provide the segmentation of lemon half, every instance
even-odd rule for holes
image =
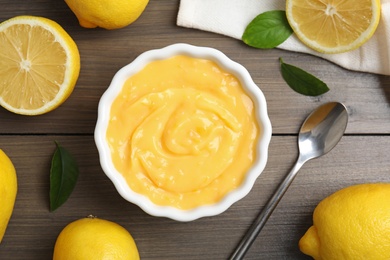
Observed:
[[[286,0],[286,13],[288,21],[298,38],[309,47],[321,53],[340,53],[349,51],[358,48],[368,40],[374,33],[379,23],[380,17],[380,0]]]
[[[80,58],[78,49],[74,41],[64,29],[57,23],[47,18],[31,16],[18,16],[5,21],[0,26],[0,105],[12,112],[25,115],[37,115],[46,113],[56,108],[64,102],[72,92],[78,78],[80,69]]]

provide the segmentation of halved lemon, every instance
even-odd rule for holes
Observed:
[[[64,102],[72,92],[79,76],[80,66],[80,58],[78,49],[76,44],[66,31],[57,23],[47,18],[31,16],[18,16],[0,23],[0,105],[12,112],[25,115],[37,115],[46,113],[56,108]]]
[[[310,48],[322,53],[337,53],[346,52],[358,48],[368,40],[374,33],[378,25],[380,18],[380,0],[286,0],[286,14],[290,25],[299,39]]]

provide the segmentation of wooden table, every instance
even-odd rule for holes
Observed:
[[[319,105],[329,101],[341,101],[348,107],[350,117],[345,136],[334,150],[322,158],[310,161],[302,169],[248,253],[246,259],[310,259],[299,251],[297,244],[299,239],[312,224],[312,212],[319,201],[339,189],[357,183],[390,181],[390,77],[349,71],[325,60],[313,56],[276,49],[270,50],[260,50],[248,47],[240,41],[220,35],[176,26],[176,18],[180,0],[151,0],[142,16],[132,25],[121,30],[87,29],[80,27],[74,15],[63,1],[29,1],[1,0],[0,21],[19,15],[33,15],[42,16],[55,20],[67,30],[79,47],[81,58],[81,72],[76,88],[68,100],[56,110],[45,115],[32,117],[22,116],[0,109],[0,147],[12,158],[18,174],[19,188],[14,211],[0,249],[0,259],[8,260],[17,259],[51,259],[55,240],[62,228],[70,222],[90,214],[119,223],[129,230],[135,239],[142,259],[227,259],[253,220],[296,160],[297,154],[297,132],[306,115]],[[273,126],[273,134],[270,146],[268,163],[249,195],[218,216],[205,218],[187,223],[149,216],[136,206],[122,199],[101,169],[93,136],[97,115],[97,103],[117,70],[130,62],[144,51],[163,47],[178,42],[217,48],[247,68],[267,99],[270,118]],[[49,213],[49,172],[51,158],[55,148],[54,141],[58,141],[74,155],[80,167],[80,177],[70,199],[57,211]],[[331,90],[323,96],[313,98],[300,95],[292,91],[282,79],[279,69],[279,57],[316,75],[328,84]]]

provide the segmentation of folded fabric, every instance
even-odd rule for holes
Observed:
[[[177,20],[178,26],[203,30],[221,34],[238,39],[242,39],[241,38],[247,25],[258,15],[266,11],[275,10],[285,10],[285,0],[181,0]],[[294,34],[281,44],[277,48],[293,51],[312,54],[321,57],[350,70],[374,73],[379,74],[390,75],[390,0],[382,0],[381,20],[375,33],[369,40],[358,49],[344,53],[338,54],[323,54],[315,51],[302,44]]]

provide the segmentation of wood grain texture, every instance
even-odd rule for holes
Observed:
[[[134,24],[123,29],[111,31],[100,29],[88,30],[80,27],[75,17],[63,1],[42,0],[38,1],[0,0],[0,21],[19,15],[37,15],[51,18],[63,26],[75,40],[80,50],[82,67],[77,86],[68,100],[58,109],[42,116],[30,117],[16,115],[0,108],[0,146],[11,158],[17,170],[19,183],[19,189],[14,212],[4,239],[0,246],[0,259],[10,260],[21,259],[51,259],[55,239],[64,226],[72,221],[90,214],[119,223],[132,233],[137,243],[142,259],[227,259],[253,220],[282,179],[292,166],[297,156],[296,135],[303,120],[315,107],[328,101],[343,101],[349,110],[350,117],[347,133],[336,148],[324,157],[309,162],[303,167],[249,252],[246,259],[311,259],[299,252],[297,245],[299,239],[310,226],[312,212],[319,201],[336,190],[356,183],[385,181],[390,183],[390,79],[386,76],[349,71],[322,59],[313,56],[276,49],[270,50],[257,50],[244,45],[241,41],[212,33],[175,26],[179,1],[151,0],[144,13]],[[116,71],[133,60],[144,51],[163,47],[178,42],[217,48],[234,60],[245,66],[266,97],[273,130],[267,166],[248,195],[221,215],[185,223],[149,216],[136,206],[122,199],[101,169],[93,136],[99,99],[107,88]],[[55,212],[49,212],[49,178],[50,160],[55,148],[55,139],[74,155],[79,164],[81,173],[75,189],[69,200]],[[279,69],[279,57],[316,75],[328,84],[331,92],[316,98],[302,96],[292,91],[282,79]]]
[[[150,217],[139,208],[120,197],[112,184],[100,169],[96,147],[91,136],[0,136],[1,147],[10,156],[16,167],[18,175],[19,189],[14,212],[2,244],[0,246],[0,259],[50,259],[56,237],[65,225],[72,221],[90,214],[117,222],[127,228],[133,235],[139,248],[142,259],[226,259],[244,234],[252,221],[265,204],[280,181],[292,166],[297,155],[295,136],[273,136],[270,147],[269,162],[250,193],[243,199],[219,216],[204,218],[186,224],[163,218]],[[389,169],[390,165],[388,158],[390,143],[389,137],[367,136],[344,136],[338,146],[326,156],[310,161],[303,167],[262,231],[247,255],[247,259],[309,259],[299,252],[297,245],[299,239],[312,223],[311,218],[312,212],[319,201],[339,189],[352,184],[367,182],[390,181]],[[54,140],[58,141],[74,155],[80,166],[80,177],[73,193],[67,202],[55,212],[49,212],[49,173],[50,159],[55,147]]]

